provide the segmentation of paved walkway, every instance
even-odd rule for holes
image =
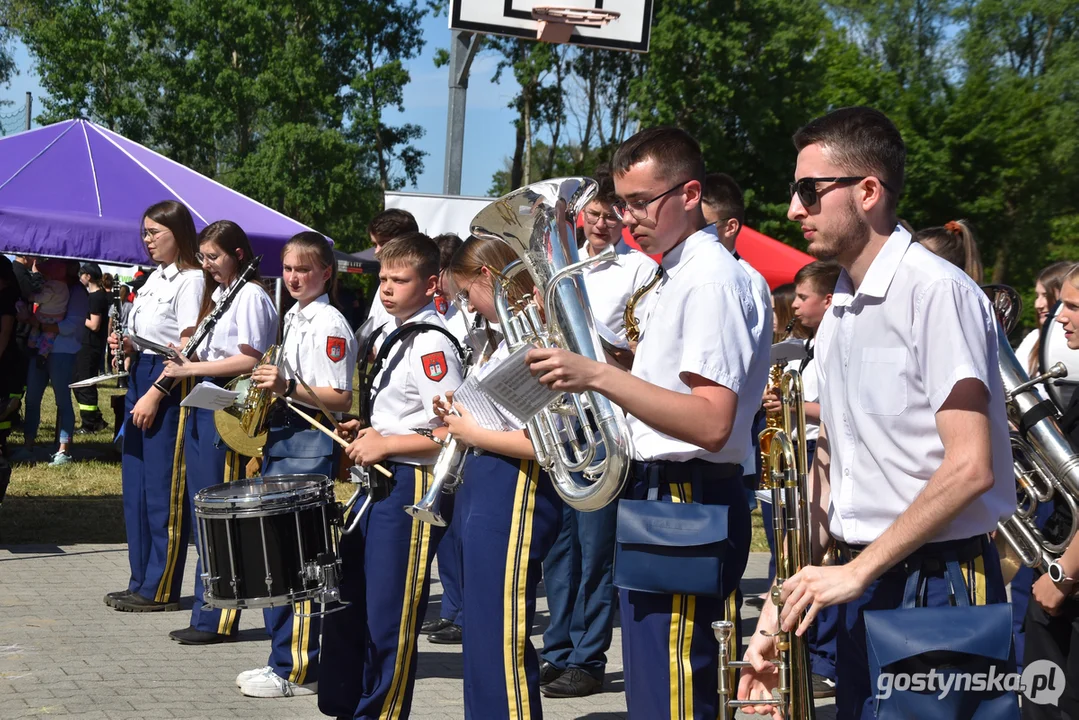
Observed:
[[[126,545],[74,545],[61,547],[0,547],[0,718],[71,717],[116,720],[123,718],[323,718],[313,697],[261,700],[242,697],[232,681],[239,671],[264,666],[269,651],[260,611],[243,614],[238,642],[206,647],[182,646],[168,639],[167,632],[187,625],[192,598],[184,598],[185,612],[138,614],[116,612],[102,604],[104,594],[120,587],[127,576]],[[437,646],[420,639],[418,676],[412,718],[463,719],[460,654],[458,646]],[[584,699],[543,700],[544,717],[552,720],[626,718],[619,631],[616,627],[604,692]],[[762,591],[768,556],[753,554],[743,587],[746,592]],[[538,646],[547,620],[545,599],[540,598],[533,642]],[[427,618],[437,617],[441,588],[435,583]],[[195,559],[193,550],[189,555],[186,588],[190,588]],[[819,720],[835,717],[829,705],[818,712]]]

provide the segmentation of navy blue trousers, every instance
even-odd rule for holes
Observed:
[[[874,702],[875,691],[871,683],[863,612],[870,610],[894,609],[901,606],[907,577],[901,566],[897,566],[870,584],[862,596],[851,602],[838,606],[837,659],[836,704],[838,720],[871,720],[875,717]],[[986,539],[983,543],[983,553],[971,561],[960,565],[970,594],[971,604],[978,605],[1007,602],[998,554],[993,544]],[[950,604],[949,583],[942,570],[934,574],[927,574],[925,607],[946,606]],[[836,562],[843,564],[846,560],[841,553]]]
[[[322,653],[322,679],[319,690],[319,709],[328,716],[394,720],[409,717],[416,674],[418,637],[429,599],[430,566],[445,529],[412,519],[403,508],[418,503],[426,493],[432,480],[429,467],[383,462],[393,473],[393,487],[387,499],[373,504],[352,534],[342,536],[339,550],[342,563],[341,598],[350,605],[325,617]],[[445,495],[440,509],[444,517],[452,520],[454,509],[453,496]]]
[[[567,504],[563,506],[561,530],[543,562],[543,574],[550,621],[543,637],[543,647],[540,658],[558,668],[578,667],[602,681],[607,660],[605,654],[611,643],[617,593],[613,584],[613,571],[617,502],[593,512],[578,511]]]
[[[455,519],[462,532],[464,601],[469,618],[463,634],[464,689],[465,717],[471,720],[521,720],[541,718],[538,657],[530,639],[543,560],[559,532],[562,515],[562,501],[549,478],[534,461],[521,460],[489,453],[469,458],[464,483],[458,493]]]
[[[319,661],[321,618],[304,616],[318,610],[310,600],[287,606],[263,609],[266,630],[271,639],[271,652],[268,663],[279,676],[298,684],[308,684],[319,680]],[[287,426],[271,426],[268,433],[261,476],[312,474],[334,477],[338,447],[333,441],[297,417],[289,417]],[[322,420],[322,413],[317,413],[316,418]]]
[[[227,447],[221,439],[214,424],[214,412],[206,409],[192,408],[185,427],[185,462],[187,469],[187,487],[188,511],[194,521],[194,497],[200,491],[210,486],[242,479],[246,473],[244,459]],[[190,625],[200,631],[231,635],[235,634],[240,614],[240,610],[228,609],[213,609],[204,606],[204,588],[202,580],[201,549],[199,549],[195,573],[194,596]],[[197,549],[199,545],[198,532],[194,533]]]
[[[619,589],[628,717],[643,720],[714,720],[718,715],[718,645],[711,627],[713,621],[734,618],[736,592],[748,559],[751,535],[751,521],[740,468],[726,475],[722,466],[695,460],[686,462],[635,462],[625,496],[634,499],[646,498],[650,480],[657,476],[659,481],[659,498],[679,502],[703,500],[692,496],[692,482],[700,481],[704,504],[728,505],[728,547],[722,573],[724,598],[648,593]]]
[[[146,431],[140,430],[130,421],[130,413],[138,399],[148,390],[163,371],[163,361],[156,355],[140,355],[132,362],[125,404],[124,436],[122,460],[122,491],[130,570],[129,590],[155,602],[177,602],[180,596],[190,530],[186,499],[184,456],[184,426],[189,410],[178,405],[193,385],[191,378],[178,383],[171,394],[160,402],[154,421]]]
[[[442,588],[442,594],[440,604],[440,618],[464,627],[464,611],[462,595],[463,550],[459,523],[450,522],[438,547],[437,554],[439,577]]]

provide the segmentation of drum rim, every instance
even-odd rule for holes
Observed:
[[[257,517],[263,515],[277,515],[332,504],[335,500],[333,480],[322,474],[269,476],[265,480],[277,483],[295,481],[298,487],[259,494],[247,494],[217,495],[220,491],[246,486],[256,485],[261,478],[243,479],[228,483],[222,483],[202,489],[194,496],[193,501],[196,516],[211,516],[215,517],[232,516]]]

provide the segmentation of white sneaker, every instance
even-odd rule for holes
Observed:
[[[263,673],[246,679],[240,689],[243,694],[250,697],[268,698],[289,697],[317,694],[317,682],[300,685],[279,676],[271,668],[266,668]]]
[[[272,671],[271,666],[265,666],[263,667],[242,672],[238,674],[235,680],[235,683],[238,688],[242,688],[244,683],[249,679],[263,674],[268,671]]]

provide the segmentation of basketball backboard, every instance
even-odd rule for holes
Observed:
[[[480,33],[497,34],[536,39],[538,22],[532,18],[532,7],[559,6],[589,10],[605,10],[619,12],[619,17],[602,27],[575,26],[569,43],[602,48],[643,52],[648,52],[654,0],[451,0],[449,25],[451,29]]]

